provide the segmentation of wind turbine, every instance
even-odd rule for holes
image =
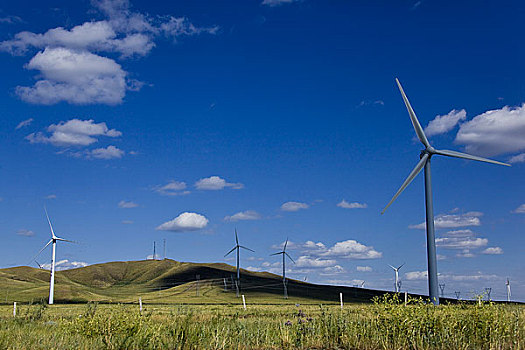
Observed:
[[[510,166],[509,164],[504,163],[480,157],[454,151],[446,150],[437,150],[431,146],[401,85],[396,77],[396,82],[400,91],[408,112],[415,131],[418,138],[425,148],[420,154],[420,160],[416,166],[411,172],[402,185],[381,213],[383,214],[387,209],[420,172],[424,167],[425,181],[426,226],[427,242],[427,260],[428,268],[429,296],[431,300],[435,305],[439,305],[437,264],[435,240],[433,207],[431,181],[431,173],[430,160],[433,155],[440,155],[464,159],[473,160],[501,165]]]
[[[397,268],[391,265],[388,265],[394,270],[395,274],[395,290],[398,294],[400,288],[399,273],[398,273],[402,266],[404,266],[405,263],[404,263],[398,267]]]
[[[50,227],[52,237],[48,242],[38,253],[35,258],[48,246],[52,243],[52,249],[51,272],[50,284],[49,295],[49,303],[50,305],[54,303],[54,277],[55,273],[56,251],[56,245],[57,241],[62,241],[66,242],[75,243],[75,242],[58,237],[55,234],[46,209],[44,207],[45,211],[46,217]]]
[[[287,299],[288,297],[286,281],[285,272],[285,263],[286,259],[284,258],[288,257],[295,265],[295,262],[291,257],[286,251],[287,244],[288,242],[288,238],[287,238],[283,248],[283,251],[271,254],[271,256],[282,254],[283,264],[282,262],[283,270],[283,282],[284,294],[284,298]]]
[[[510,302],[511,300],[511,291],[510,282],[508,278],[507,279],[506,283],[507,297],[507,302]]]
[[[253,252],[255,251],[251,249],[244,246],[239,245],[239,242],[237,232],[235,228],[235,234],[236,244],[228,253],[223,256],[226,257],[235,250],[237,250],[236,255],[237,264],[236,265],[237,278],[236,283],[237,297],[239,293],[240,277],[240,248],[242,248]]]

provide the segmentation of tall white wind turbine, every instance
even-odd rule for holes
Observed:
[[[236,229],[235,230],[235,234],[236,244],[229,252],[224,255],[224,257],[226,257],[235,250],[237,250],[236,255],[236,272],[237,276],[236,285],[237,297],[239,293],[240,277],[240,248],[253,252],[255,251],[251,249],[241,245],[239,243],[238,237]]]
[[[426,223],[427,245],[427,256],[429,291],[429,296],[431,300],[435,305],[439,305],[438,279],[434,225],[434,219],[432,195],[430,159],[434,155],[440,155],[457,158],[479,161],[501,165],[510,166],[509,164],[504,163],[480,157],[454,151],[446,150],[438,150],[431,146],[401,85],[396,77],[396,82],[400,91],[408,112],[415,131],[418,138],[425,148],[420,152],[420,160],[416,166],[411,172],[402,185],[381,213],[383,214],[387,209],[421,171],[424,167],[425,185]]]
[[[288,297],[287,289],[287,285],[285,273],[285,263],[286,259],[284,258],[288,257],[295,265],[295,262],[291,257],[286,251],[287,244],[288,242],[288,238],[287,238],[283,248],[283,251],[271,254],[271,256],[282,254],[282,258],[283,262],[282,261],[283,273],[283,290],[284,298],[287,299]]]
[[[399,272],[399,271],[405,263],[404,263],[398,267],[397,268],[391,265],[388,265],[394,270],[395,274],[395,291],[398,293],[400,289]]]
[[[55,234],[50,220],[47,211],[44,207],[47,220],[50,227],[52,237],[42,249],[38,253],[35,257],[39,255],[46,247],[52,244],[52,248],[51,271],[50,283],[49,296],[49,303],[50,305],[54,303],[54,279],[55,273],[56,251],[56,245],[57,241],[62,241],[66,242],[75,243],[75,242],[58,237]]]

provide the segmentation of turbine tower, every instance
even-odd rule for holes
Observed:
[[[44,207],[45,211],[47,220],[49,224],[52,236],[50,240],[38,253],[35,258],[48,246],[52,243],[52,249],[51,272],[50,284],[49,295],[49,303],[50,305],[54,303],[54,277],[55,273],[56,251],[56,245],[57,241],[62,241],[66,242],[75,243],[75,242],[58,237],[55,234],[46,209]]]
[[[291,257],[286,251],[287,244],[288,242],[288,238],[287,238],[283,248],[283,251],[271,254],[271,256],[282,254],[282,258],[283,262],[282,261],[283,271],[283,290],[284,298],[286,299],[288,298],[287,287],[285,272],[285,265],[286,257],[288,257],[295,265],[295,262]]]
[[[395,289],[396,293],[398,293],[400,289],[400,286],[399,273],[398,273],[402,266],[404,266],[405,263],[404,263],[398,267],[397,268],[391,265],[388,265],[394,270],[395,274]]]
[[[240,275],[240,248],[242,248],[253,252],[255,251],[251,249],[244,246],[239,245],[239,242],[237,232],[235,228],[235,234],[236,244],[228,253],[223,256],[226,257],[235,250],[237,250],[236,255],[236,271],[237,275],[236,286],[237,296],[239,295]]]
[[[446,150],[437,150],[431,146],[401,85],[396,77],[396,82],[400,91],[405,104],[417,136],[420,141],[425,147],[420,154],[420,160],[416,166],[411,172],[402,185],[381,213],[383,214],[387,209],[420,172],[424,167],[425,185],[426,221],[427,247],[427,255],[429,291],[429,296],[431,300],[435,305],[439,305],[437,264],[435,240],[433,204],[432,197],[430,160],[433,155],[441,155],[451,157],[478,161],[508,166],[510,165],[500,162],[480,157],[454,151]]]
[[[507,297],[507,302],[510,302],[511,300],[511,291],[510,282],[508,278],[507,279],[506,283]]]

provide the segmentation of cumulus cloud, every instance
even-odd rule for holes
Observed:
[[[409,272],[405,273],[405,279],[408,280],[426,280],[428,275],[427,271],[411,271],[413,272]]]
[[[27,119],[23,121],[22,121],[16,126],[15,130],[17,130],[21,128],[25,127],[29,125],[33,122],[33,118],[28,118],[30,119]]]
[[[367,204],[365,203],[360,203],[356,202],[350,203],[343,199],[342,201],[337,204],[337,206],[343,208],[348,209],[352,209],[367,208]]]
[[[16,234],[22,236],[30,237],[34,236],[34,232],[30,230],[24,229],[20,229],[16,231]]]
[[[153,16],[131,11],[129,1],[123,0],[92,1],[93,6],[105,15],[106,19],[98,21],[91,21],[69,28],[59,27],[50,29],[43,33],[19,32],[11,39],[0,43],[0,49],[14,55],[22,55],[39,50],[26,67],[30,69],[36,69],[40,71],[39,79],[32,87],[20,86],[16,88],[17,94],[25,101],[37,104],[53,104],[63,101],[75,104],[92,104],[97,103],[113,105],[121,103],[127,90],[135,90],[143,84],[127,78],[127,73],[113,59],[103,56],[107,54],[119,54],[121,58],[146,56],[155,46],[155,41],[162,37],[175,41],[182,36],[191,36],[203,33],[216,34],[219,27],[197,27],[185,17],[161,16]]]
[[[451,130],[461,121],[466,119],[466,112],[464,109],[460,110],[454,110],[445,115],[440,115],[436,116],[434,120],[430,121],[425,130],[425,134],[429,137],[436,135],[445,133]]]
[[[521,214],[525,214],[525,203],[521,205],[513,211],[511,212]]]
[[[512,164],[517,163],[521,163],[525,162],[525,153],[522,153],[511,157],[508,161],[508,162]]]
[[[58,271],[71,269],[84,267],[90,265],[86,262],[78,261],[70,261],[67,259],[62,259],[64,260],[57,261],[55,264],[55,269]],[[48,263],[47,264],[43,264],[41,265],[43,269],[49,270],[51,269],[51,265],[52,264]]]
[[[127,89],[126,72],[112,59],[84,51],[77,51],[67,48],[47,48],[34,56],[26,66],[27,69],[39,70],[41,78],[32,86],[17,86],[16,92],[22,100],[34,104],[53,105],[63,100],[73,104],[106,104],[113,105],[121,103]]]
[[[299,1],[300,0],[263,0],[261,4],[264,5],[271,7],[274,7],[286,4],[288,4]]]
[[[315,268],[332,267],[336,264],[336,260],[332,259],[313,258],[309,256],[300,256],[296,261],[296,266],[299,267],[311,267]]]
[[[223,219],[226,221],[234,221],[253,220],[257,220],[261,219],[261,215],[257,212],[253,210],[249,210],[245,211],[239,212],[230,216],[227,216]]]
[[[356,266],[356,270],[360,272],[371,272],[373,270],[372,267],[368,266]]]
[[[329,276],[342,274],[346,272],[346,271],[342,266],[338,265],[333,265],[335,266],[331,266],[323,268],[321,272],[320,271],[320,275],[325,276]]]
[[[436,246],[447,249],[475,249],[483,247],[488,244],[488,239],[484,238],[466,237],[446,237],[442,238],[436,238]]]
[[[122,157],[125,153],[124,151],[116,147],[116,146],[111,145],[105,148],[98,148],[88,151],[84,152],[87,158],[103,159],[111,159],[122,158]]]
[[[483,213],[472,211],[474,212],[468,212],[464,214],[441,214],[435,217],[434,223],[435,229],[448,228],[454,228],[470,226],[480,226],[481,224],[480,218],[483,214]],[[423,223],[416,225],[410,225],[409,228],[416,229],[426,229],[426,225],[424,221]]]
[[[118,207],[121,208],[134,208],[139,206],[138,204],[132,201],[128,201],[122,200],[118,203]]]
[[[184,212],[172,220],[164,223],[158,226],[155,230],[170,231],[177,232],[194,231],[202,229],[207,226],[209,220],[204,216],[200,214],[188,212]]]
[[[354,240],[345,240],[347,241],[338,242],[324,252],[320,253],[321,256],[330,257],[339,257],[349,259],[377,259],[382,257],[382,253],[377,251],[371,246],[367,246],[358,242]]]
[[[166,184],[167,185],[160,186],[156,186],[152,189],[156,192],[162,195],[172,196],[183,195],[189,194],[191,192],[185,190],[187,186],[185,182],[184,182],[172,180],[171,181]]]
[[[479,155],[488,156],[493,156],[525,150],[525,116],[525,103],[522,106],[514,108],[507,106],[497,110],[493,110],[485,112],[462,124],[456,136],[455,142],[464,145],[467,152]]]
[[[202,178],[195,183],[195,187],[200,190],[221,190],[227,187],[234,189],[241,189],[245,186],[241,183],[229,183],[224,179],[218,176],[211,176],[207,178]]]
[[[95,123],[93,119],[88,120],[73,119],[66,121],[62,121],[57,124],[51,124],[46,130],[52,135],[47,135],[42,132],[32,133],[25,137],[31,143],[48,143],[57,146],[85,146],[90,145],[98,141],[97,137],[101,136],[110,137],[117,137],[122,135],[122,133],[114,129],[109,129],[105,122]]]
[[[295,212],[300,210],[309,208],[309,205],[305,203],[292,201],[288,201],[290,202],[286,202],[280,206],[282,211],[291,212]]]
[[[482,251],[482,254],[493,255],[498,255],[503,254],[503,249],[499,247],[489,247]]]

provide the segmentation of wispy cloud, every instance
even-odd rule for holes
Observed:
[[[160,185],[153,187],[153,190],[158,193],[162,195],[173,196],[186,195],[190,193],[190,191],[185,190],[187,186],[185,182],[184,182],[172,180],[165,185]]]
[[[24,229],[20,229],[16,231],[16,234],[21,236],[30,237],[34,236],[34,232],[31,230]]]
[[[122,200],[118,203],[118,207],[121,208],[135,208],[139,206],[138,204],[132,201],[128,201]]]
[[[244,188],[244,185],[241,183],[229,183],[224,179],[218,176],[211,176],[207,178],[202,178],[195,183],[195,187],[200,190],[221,190],[225,188],[240,189]]]
[[[253,220],[257,220],[261,219],[261,215],[257,212],[253,210],[249,210],[245,211],[239,212],[230,216],[227,216],[223,219],[226,221],[236,221]]]
[[[28,118],[30,119],[25,119],[27,120],[22,121],[16,126],[15,130],[17,130],[24,127],[28,126],[33,122],[33,118]]]
[[[282,211],[291,212],[295,212],[300,210],[309,208],[309,205],[305,203],[292,201],[288,201],[290,202],[286,202],[281,205],[281,209]]]
[[[288,4],[299,1],[301,0],[263,0],[261,4],[266,6],[273,7],[280,6],[286,4]]]
[[[503,254],[503,249],[499,247],[489,247],[482,251],[482,254],[493,255],[499,255]]]
[[[454,109],[445,115],[438,115],[431,121],[429,123],[425,129],[425,134],[429,137],[436,135],[445,133],[451,130],[461,121],[466,120],[466,112],[464,109],[458,110]]]
[[[355,202],[350,203],[343,199],[342,201],[337,204],[337,206],[342,208],[349,209],[359,209],[366,208],[369,206],[365,203],[361,203]]]
[[[525,214],[525,203],[521,205],[511,212],[514,213],[521,214]]]
[[[481,224],[480,217],[483,216],[483,213],[473,211],[462,214],[440,214],[435,217],[434,224],[436,229],[447,228],[455,228],[471,226],[480,226]],[[415,225],[410,225],[409,228],[414,229],[426,229],[426,224],[425,222]]]

